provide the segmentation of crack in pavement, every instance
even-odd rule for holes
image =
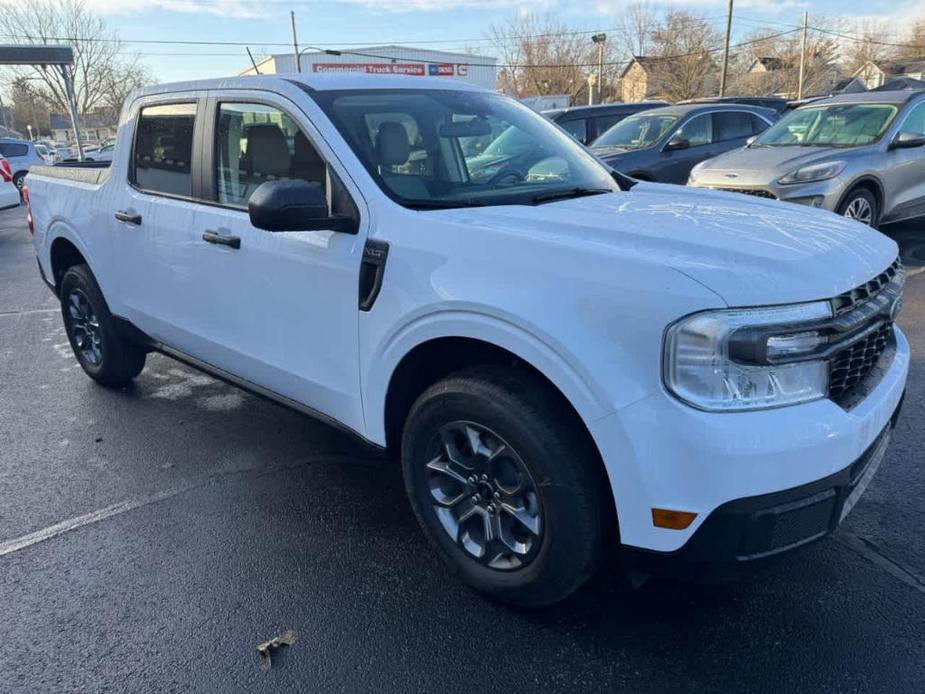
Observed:
[[[332,455],[310,457],[299,461],[273,466],[238,469],[206,476],[186,484],[145,496],[116,503],[80,516],[73,517],[34,532],[15,538],[0,543],[0,557],[5,556],[61,535],[124,513],[151,505],[186,492],[221,482],[231,477],[242,475],[250,475],[257,477],[319,463],[356,464],[373,464],[382,462],[377,460]]]
[[[855,552],[899,580],[920,592],[925,593],[925,577],[918,574],[912,569],[886,555],[871,541],[847,531],[841,531],[833,537],[839,543]]]

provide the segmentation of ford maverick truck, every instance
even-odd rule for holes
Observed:
[[[828,212],[727,193],[634,181],[609,169],[557,126],[506,96],[435,78],[338,74],[246,77],[153,86],[134,92],[124,105],[111,165],[35,167],[27,178],[31,228],[41,273],[61,303],[64,325],[76,358],[89,376],[103,386],[121,388],[142,373],[148,353],[158,352],[338,426],[401,458],[410,503],[437,552],[463,581],[502,601],[533,606],[554,603],[581,586],[610,551],[619,551],[633,571],[734,569],[806,544],[835,530],[880,466],[902,398],[910,359],[909,345],[895,323],[905,277],[894,242],[876,231]],[[471,164],[499,136],[507,139],[496,162]]]

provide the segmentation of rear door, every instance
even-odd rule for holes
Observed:
[[[881,170],[888,208],[882,211],[884,217],[898,217],[917,216],[925,214],[925,147],[904,149],[894,149],[885,153],[883,162]],[[925,102],[921,102],[911,108],[896,130],[894,137],[901,133],[910,133],[925,136]]]
[[[359,274],[367,221],[359,191],[347,186],[348,177],[298,105],[269,92],[211,93],[203,119],[202,194],[209,204],[200,205],[183,243],[166,249],[168,266],[189,264],[190,272],[174,279],[184,300],[175,310],[183,332],[179,348],[217,368],[302,404],[357,429],[362,429],[358,361],[358,300]],[[357,221],[355,234],[332,231],[267,232],[251,225],[247,209],[248,199],[261,184],[285,178],[298,178],[322,184],[333,213],[350,215]]]

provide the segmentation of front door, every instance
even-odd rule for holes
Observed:
[[[691,170],[697,163],[713,156],[715,150],[712,120],[712,114],[707,113],[696,116],[682,124],[666,142],[684,140],[687,144],[686,148],[669,150],[664,148],[660,156],[660,161],[654,177],[660,182],[682,184],[687,182]]]
[[[292,103],[267,101],[270,95],[259,93],[250,100],[237,91],[234,97],[210,97],[203,126],[203,196],[210,204],[200,206],[186,244],[166,250],[190,259],[193,269],[185,282],[185,335],[178,349],[245,380],[321,412],[358,430],[362,427],[358,367],[358,281],[365,231],[358,207],[359,193],[349,191],[313,143],[319,141],[306,117]],[[334,213],[352,215],[357,221],[357,234],[328,231],[271,232],[252,227],[247,210],[248,199],[261,184],[285,178],[299,178],[323,184]]]

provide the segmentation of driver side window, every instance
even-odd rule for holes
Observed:
[[[914,107],[910,112],[900,129],[900,132],[908,133],[912,133],[925,136],[925,101]]]
[[[713,143],[713,137],[712,114],[705,114],[695,117],[683,125],[676,132],[672,139],[681,139],[689,141],[689,147],[696,147]]]

